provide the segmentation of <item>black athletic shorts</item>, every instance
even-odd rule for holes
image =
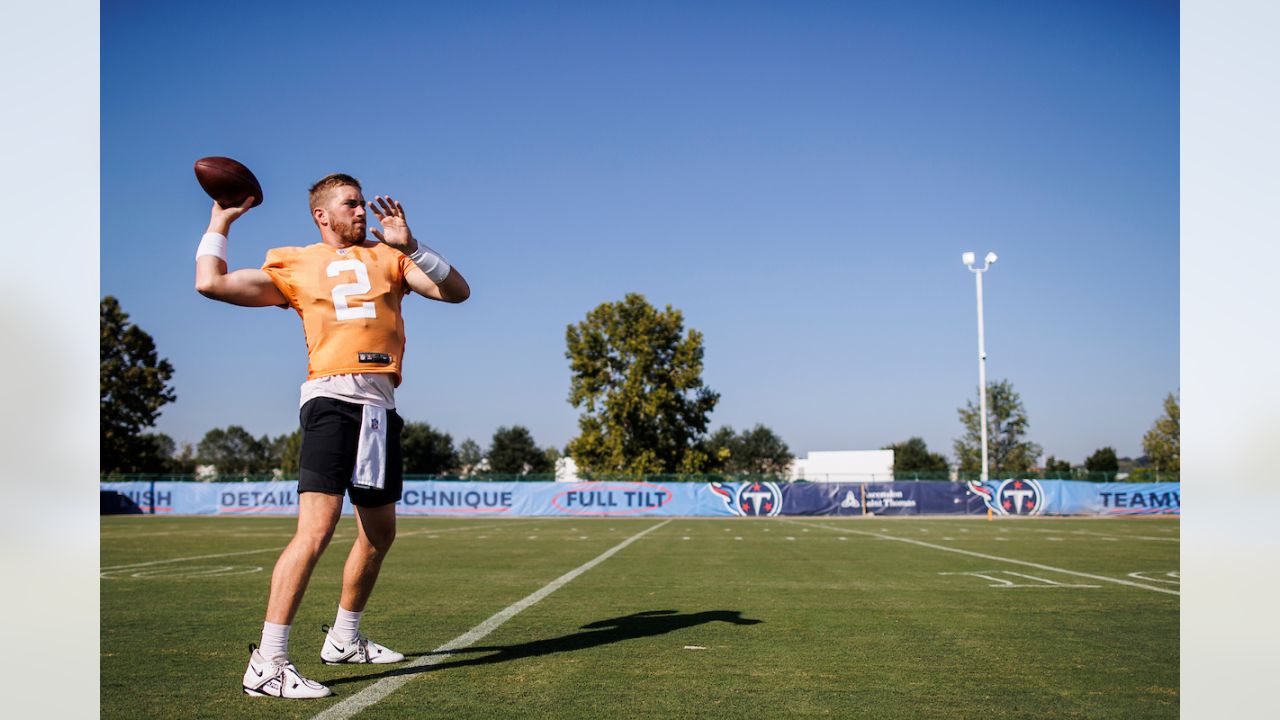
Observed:
[[[351,482],[356,462],[359,436],[363,420],[363,405],[325,397],[310,399],[299,411],[302,431],[298,493],[312,491],[338,495],[349,494],[353,506],[376,507],[400,501],[403,488],[403,471],[401,447],[401,433],[404,423],[395,410],[388,410],[385,486],[381,489],[355,487]]]

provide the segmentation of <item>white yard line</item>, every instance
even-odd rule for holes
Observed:
[[[99,571],[109,571],[144,567],[162,564],[227,557],[283,550],[284,546],[279,546],[252,550],[178,558],[139,563],[102,567]]]
[[[397,531],[396,538],[399,539],[418,535],[429,534],[434,534],[476,529],[485,529],[504,526],[503,523],[474,526],[468,526],[438,529],[419,529],[408,532]]]
[[[1181,541],[1179,537],[1162,537],[1135,535],[1121,533],[1115,534],[1100,533],[1081,530],[1070,531],[1070,534],[1082,535],[1129,540],[1141,540],[1171,542],[1177,543]]]
[[[162,564],[228,557],[250,554],[283,550],[285,546],[275,546],[252,550],[177,558],[130,564],[102,567],[99,571],[106,571],[136,568]],[[495,527],[495,525],[482,525],[480,526],[469,526],[432,530],[416,530],[409,532],[397,534],[397,539],[427,533],[439,533]],[[353,540],[355,536],[336,535],[330,542],[342,542],[348,540]]]
[[[1013,564],[1070,575],[1118,584],[1167,594],[1180,595],[1180,592],[1166,588],[1152,586],[1126,580],[1069,570],[1046,565],[999,556],[982,553],[874,532],[863,531],[792,520],[783,520],[783,522],[802,525],[808,525],[838,532],[843,532],[907,543],[938,550],[956,553],[989,560]]]
[[[1027,532],[1043,534],[1076,535],[1123,540],[1136,540],[1169,542],[1180,543],[1180,537],[1161,537],[1129,534],[1125,533],[1109,533],[1084,530],[1075,530],[1015,527],[1012,529],[1017,532]]]
[[[1081,530],[1052,529],[1017,527],[1015,523],[1023,520],[1019,519],[1014,522],[1006,524],[1006,530],[1011,527],[1016,532],[1031,532],[1045,534],[1064,534],[1083,535],[1095,537],[1128,540],[1141,540],[1171,542],[1181,542],[1179,537],[1160,537],[1130,534],[1122,532],[1118,533],[1110,533]],[[1100,520],[1105,521],[1111,518],[1078,518],[1079,520],[1092,522]],[[943,523],[952,523],[960,518],[942,520]],[[919,520],[922,525],[927,520]]]
[[[407,670],[441,663],[449,659],[447,652],[466,647],[481,639],[513,617],[584,573],[598,565],[647,534],[669,523],[668,519],[637,533],[588,562],[554,580],[547,585],[495,614],[480,624],[434,650],[432,654],[422,656],[401,667]],[[413,674],[401,674],[384,678],[315,716],[313,720],[345,720],[376,703],[397,690],[413,678]]]

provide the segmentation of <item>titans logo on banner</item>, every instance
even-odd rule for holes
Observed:
[[[984,483],[970,482],[968,488],[970,492],[981,497],[985,505],[996,514],[1005,515],[1037,515],[1043,513],[1045,496],[1044,490],[1037,481],[1029,479],[1010,479],[1002,481],[988,481]]]
[[[733,489],[717,482],[711,482],[710,489],[721,498],[730,511],[739,516],[778,516],[782,510],[783,500],[782,491],[776,482],[760,482],[744,483]]]

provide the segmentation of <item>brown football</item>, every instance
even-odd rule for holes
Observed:
[[[253,208],[263,203],[263,193],[260,183],[254,175],[245,165],[231,158],[218,156],[211,156],[198,159],[194,165],[194,172],[200,185],[208,195],[214,199],[224,208],[240,206],[251,194],[254,198]]]

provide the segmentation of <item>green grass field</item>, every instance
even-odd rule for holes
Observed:
[[[247,697],[239,691],[249,643],[259,639],[271,566],[292,532],[293,518],[114,517],[101,518],[101,712],[107,718],[212,718],[346,716],[355,702],[361,718],[1171,718],[1179,713],[1179,526],[1177,518],[1071,519],[814,518],[722,519],[404,518],[361,630],[424,666],[328,666],[320,663],[321,624],[334,620],[341,566],[354,534],[354,520],[346,517],[317,569],[291,634],[291,656],[304,675],[331,686],[334,698],[293,702]],[[451,654],[433,651],[650,527],[645,535]]]

